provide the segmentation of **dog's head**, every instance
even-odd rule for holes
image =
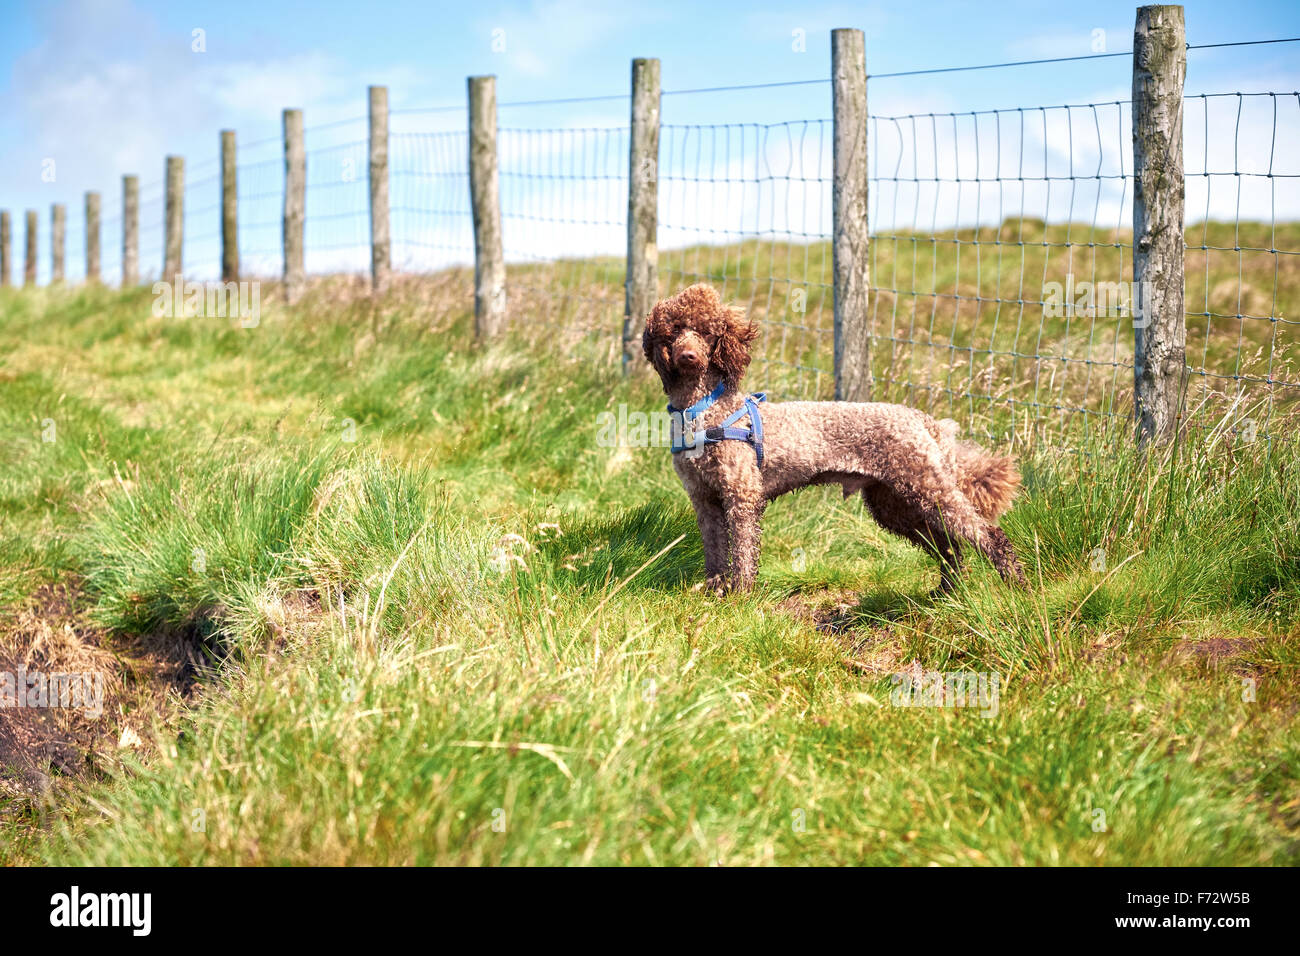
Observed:
[[[741,309],[724,305],[715,290],[707,284],[700,283],[686,288],[676,295],[658,302],[648,317],[643,337],[643,352],[663,382],[665,392],[703,377],[709,369],[714,369],[732,386],[738,386],[750,362],[750,345],[758,335],[758,328],[745,319]]]

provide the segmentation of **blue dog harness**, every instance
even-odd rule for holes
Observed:
[[[667,410],[672,415],[681,417],[681,429],[673,428],[671,451],[676,454],[705,445],[717,444],[726,440],[739,440],[753,445],[759,467],[764,464],[763,431],[758,404],[766,400],[766,393],[756,393],[745,398],[741,407],[725,419],[720,425],[711,427],[699,432],[689,431],[691,440],[687,441],[688,430],[696,419],[715,404],[725,391],[726,383],[721,381],[709,395],[684,410],[668,404]],[[749,428],[737,427],[736,423],[747,415],[751,424]]]

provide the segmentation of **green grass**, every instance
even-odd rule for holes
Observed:
[[[1300,859],[1296,672],[1300,614],[1300,487],[1294,438],[1249,444],[1209,419],[1196,438],[1143,461],[1129,452],[1126,426],[1073,435],[1071,454],[1045,444],[1021,448],[1027,492],[1004,523],[1034,584],[1010,591],[979,561],[953,596],[930,600],[938,573],[922,554],[880,532],[856,503],[816,489],[770,507],[756,592],[718,600],[694,590],[703,562],[693,517],[663,449],[603,449],[594,440],[602,410],[658,408],[664,399],[648,379],[624,382],[611,362],[609,333],[556,332],[539,302],[499,344],[474,348],[464,272],[404,283],[379,305],[326,281],[291,311],[272,298],[257,329],[230,328],[222,319],[152,319],[147,291],[0,291],[0,485],[0,655],[17,642],[15,622],[44,584],[69,581],[117,654],[164,635],[211,659],[196,692],[157,711],[147,749],[99,752],[94,770],[37,797],[0,789],[0,863],[139,864],[1294,864]],[[891,706],[891,674],[905,667],[999,674],[1001,692],[995,717],[969,708]],[[43,420],[54,419],[56,440],[42,441]]]

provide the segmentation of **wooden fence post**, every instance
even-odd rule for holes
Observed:
[[[387,289],[391,266],[391,255],[388,158],[389,140],[389,122],[388,89],[383,86],[369,86],[369,174],[372,277],[372,292],[378,295]]]
[[[138,175],[123,175],[123,219],[121,288],[129,288],[139,283],[139,182]]]
[[[166,160],[165,197],[165,245],[162,281],[180,284],[183,267],[184,185],[184,158],[179,156],[168,156]]]
[[[0,214],[0,287],[6,287],[10,285],[11,269],[12,229],[10,212],[4,209]]]
[[[1134,179],[1133,269],[1139,308],[1134,309],[1134,394],[1138,444],[1169,438],[1176,430],[1186,378],[1184,292],[1184,219],[1183,92],[1186,69],[1185,21],[1182,5],[1153,5],[1138,7],[1134,34],[1132,96]]]
[[[475,326],[477,338],[482,341],[495,336],[505,323],[506,285],[499,189],[499,165],[497,149],[497,115],[494,76],[469,77],[469,169],[475,243]]]
[[[51,284],[64,282],[65,277],[66,208],[67,207],[62,204],[52,204],[51,213]]]
[[[234,130],[222,130],[220,136],[221,178],[222,240],[222,257],[221,276],[223,282],[238,282],[240,277],[240,262],[237,225],[238,211],[236,135]]]
[[[858,29],[832,29],[833,118],[833,229],[834,371],[836,400],[867,401],[871,396],[870,331],[868,322],[869,256],[866,72],[864,34]]]
[[[285,168],[285,186],[283,216],[283,273],[287,303],[293,304],[298,301],[304,285],[304,245],[303,241],[305,209],[306,165],[303,129],[303,114],[301,109],[284,109],[283,114],[283,125]]]
[[[36,210],[27,210],[25,215],[26,223],[24,274],[24,286],[35,286],[37,274],[37,232],[38,216]]]
[[[624,375],[642,365],[640,341],[644,320],[654,306],[658,292],[657,266],[658,256],[657,242],[658,170],[660,129],[661,64],[657,58],[636,58],[632,62],[625,299],[625,309],[622,334],[622,368]]]
[[[85,193],[85,226],[86,230],[85,263],[85,280],[87,284],[95,284],[100,281],[101,239],[101,226],[100,221],[101,199],[99,192],[89,191]]]

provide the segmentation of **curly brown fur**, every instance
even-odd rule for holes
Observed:
[[[958,441],[956,422],[935,419],[915,409],[883,403],[813,402],[774,402],[761,405],[766,460],[761,468],[750,444],[731,440],[674,455],[672,460],[695,509],[705,551],[706,579],[712,588],[750,589],[757,573],[761,518],[768,502],[787,492],[817,484],[840,484],[846,497],[857,492],[880,525],[934,555],[940,563],[942,589],[953,587],[966,543],[990,559],[1004,579],[1024,584],[1024,574],[1008,538],[994,523],[1010,506],[1020,483],[1013,459],[994,456],[974,444]],[[699,283],[657,303],[646,322],[642,346],[674,407],[687,408],[725,382],[723,396],[695,421],[696,430],[716,426],[744,403],[740,386],[758,330],[737,308],[725,306],[711,286]]]

